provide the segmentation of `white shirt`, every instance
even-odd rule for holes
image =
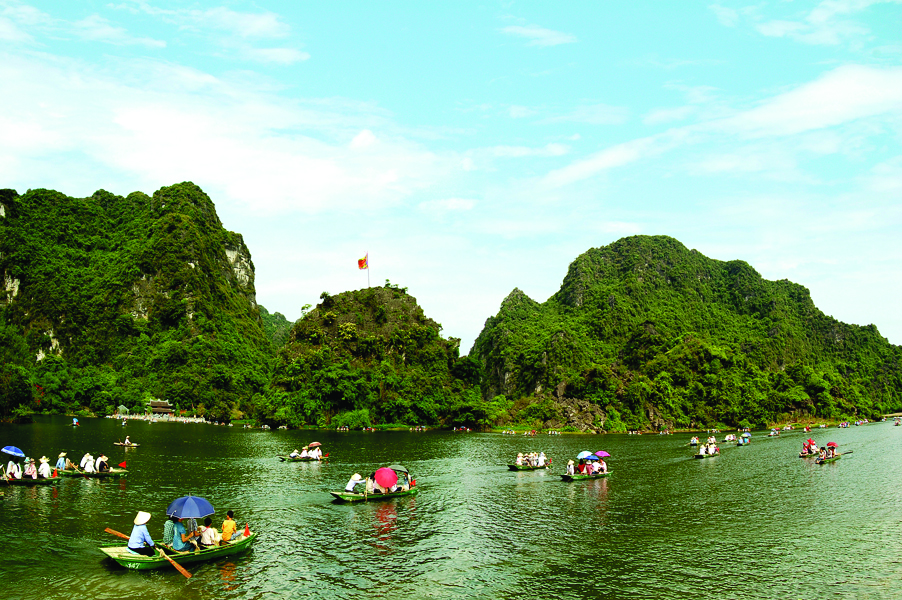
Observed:
[[[538,466],[544,466],[545,464],[546,457],[545,457],[544,453],[543,453],[539,455],[538,462]]]
[[[208,546],[215,544],[216,532],[216,528],[212,527],[206,527],[201,534],[199,541],[199,543]]]
[[[85,454],[81,460],[80,464],[80,468],[84,469],[88,460],[90,456],[89,454]]]
[[[355,486],[359,484],[363,484],[366,482],[363,480],[356,480],[352,478],[349,481],[345,489],[346,492],[355,492]]]
[[[11,460],[8,464],[6,469],[8,477],[18,479],[22,479],[22,471],[21,466],[12,461]]]
[[[306,449],[301,451],[300,457],[309,457],[309,454],[307,450]]]
[[[38,473],[39,477],[49,478],[51,474],[49,462],[43,462],[38,469]]]
[[[95,472],[94,462],[92,461],[86,461],[86,463],[84,466],[84,471],[88,473],[92,473]]]

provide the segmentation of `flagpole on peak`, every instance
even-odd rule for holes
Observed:
[[[359,270],[367,270],[367,274],[368,288],[370,287],[369,264],[368,266],[368,250],[364,258],[358,259],[358,266]]]

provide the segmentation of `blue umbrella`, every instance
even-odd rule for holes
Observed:
[[[210,502],[203,498],[189,495],[177,499],[170,504],[166,510],[167,516],[175,516],[179,518],[200,518],[208,516],[215,513],[215,509]]]
[[[599,457],[595,455],[590,455],[586,457],[585,456],[585,460],[590,461],[595,461],[600,460],[600,457]]]
[[[18,448],[14,446],[5,446],[2,450],[2,452],[12,455],[17,457],[24,458],[25,456],[24,452]]]
[[[746,432],[742,434],[742,437],[751,437],[751,434],[747,432]]]

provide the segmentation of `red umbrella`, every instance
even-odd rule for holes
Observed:
[[[319,442],[315,442],[308,443],[308,447],[312,448],[313,447],[317,447],[323,445]]]
[[[809,438],[807,441],[808,444],[813,444],[815,443],[814,440]]]
[[[839,446],[838,445],[836,442],[829,442],[827,445],[827,447],[831,447],[835,448]]]
[[[389,468],[384,467],[377,470],[374,477],[376,482],[383,488],[387,488],[392,486],[399,480],[396,472]]]

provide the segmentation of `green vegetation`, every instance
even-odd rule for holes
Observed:
[[[408,425],[548,428],[571,431],[758,426],[775,422],[870,417],[902,408],[902,350],[883,339],[874,326],[845,325],[817,310],[805,288],[787,281],[766,281],[744,261],[713,261],[667,237],[631,237],[581,255],[571,265],[558,293],[541,305],[515,289],[486,323],[469,356],[459,357],[459,339],[440,337],[441,326],[427,317],[406,288],[391,284],[333,295],[323,291],[318,307],[304,306],[297,324],[256,304],[253,265],[241,235],[224,230],[211,200],[194,184],[184,183],[160,189],[152,197],[136,192],[122,198],[101,190],[88,198],[72,198],[51,190],[0,191],[0,420],[26,420],[30,412],[110,413],[120,406],[141,413],[152,398],[164,398],[182,410],[220,420],[247,419],[294,426],[404,427]]]
[[[75,412],[86,409],[102,415],[121,405],[140,411],[151,397],[165,398],[193,412],[223,419],[240,416],[247,399],[265,387],[269,379],[272,348],[265,334],[254,298],[253,266],[241,236],[223,229],[211,200],[192,183],[184,183],[159,190],[151,197],[137,192],[123,198],[101,190],[88,198],[72,198],[51,190],[31,190],[20,197],[14,190],[0,190],[0,282],[5,282],[0,300],[0,418],[9,418],[16,407],[45,412]]]
[[[293,426],[314,425],[336,427],[346,425],[353,428],[391,424],[396,426],[476,423],[477,416],[471,408],[483,406],[476,379],[469,372],[474,366],[469,359],[458,357],[459,339],[442,339],[439,333],[441,326],[427,317],[407,290],[387,282],[385,286],[331,295],[325,292],[321,296],[322,302],[294,325],[286,345],[280,352],[271,389],[255,397],[253,402],[259,419]]]
[[[872,325],[861,327],[843,324],[817,310],[806,288],[788,281],[767,281],[743,261],[722,262],[710,259],[668,237],[635,236],[587,252],[574,260],[558,293],[541,305],[514,289],[477,339],[470,354],[482,366],[484,398],[502,395],[519,399],[513,406],[528,405],[506,416],[515,421],[531,420],[546,427],[624,431],[628,429],[760,425],[786,420],[831,419],[860,416],[872,418],[902,406],[902,348],[889,344]]]

